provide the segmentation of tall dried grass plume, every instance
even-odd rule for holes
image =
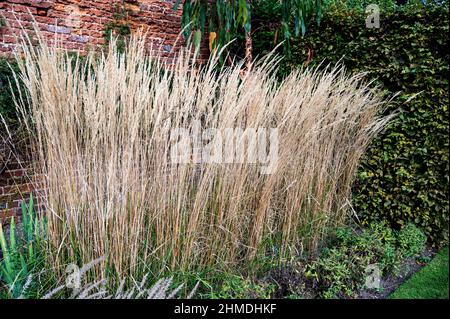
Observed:
[[[49,259],[56,268],[62,268],[69,261],[85,263],[101,256],[107,256],[97,271],[98,279],[112,273],[121,278],[138,273],[147,273],[149,269],[162,273],[178,270],[186,271],[206,267],[221,267],[247,269],[250,261],[259,256],[284,261],[304,251],[313,253],[332,227],[344,221],[350,209],[351,188],[360,159],[370,142],[391,118],[378,116],[386,103],[379,92],[364,81],[362,74],[348,75],[341,66],[321,71],[314,69],[296,70],[279,82],[276,75],[276,58],[264,58],[242,76],[242,63],[219,67],[215,56],[205,65],[194,64],[189,49],[180,52],[174,65],[168,66],[149,52],[142,35],[135,35],[129,40],[125,52],[119,52],[113,40],[104,52],[92,52],[83,57],[65,52],[41,39],[38,46],[32,46],[24,36],[23,52],[17,59],[21,71],[18,75],[28,91],[27,96],[17,96],[16,100],[32,136],[38,172],[45,186],[42,196],[45,215],[48,221]],[[177,128],[193,129],[193,123],[201,123],[202,128],[277,128],[279,141],[277,168],[272,174],[262,174],[259,166],[252,163],[174,164],[169,156],[171,147],[170,129]]]

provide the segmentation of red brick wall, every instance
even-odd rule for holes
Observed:
[[[177,38],[181,29],[181,5],[177,11],[172,10],[175,0],[43,0],[0,0],[0,15],[4,16],[9,27],[3,26],[0,30],[0,55],[8,55],[16,46],[16,39],[14,35],[21,32],[20,26],[29,27],[34,19],[43,35],[51,42],[56,32],[64,47],[70,50],[83,51],[105,44],[104,32],[110,22],[119,21],[128,24],[134,32],[139,28],[148,32],[148,41],[160,49],[156,54],[170,59],[180,46],[184,44],[182,37],[176,44]],[[125,9],[126,14],[118,19],[116,13],[118,8]],[[206,46],[202,52],[207,55]]]
[[[0,175],[0,223],[8,223],[12,216],[16,216],[20,218],[21,214],[21,205],[23,201],[27,204],[29,203],[30,194],[33,193],[35,208],[39,210],[40,194],[40,188],[34,181],[32,166],[30,162],[20,161],[14,158],[5,165],[0,168],[3,168]]]
[[[175,45],[175,43],[181,30],[181,7],[176,11],[172,10],[175,0],[131,0],[127,1],[117,0],[0,0],[0,16],[4,16],[7,26],[0,25],[0,56],[10,56],[12,51],[17,48],[17,41],[15,36],[21,33],[21,26],[27,29],[32,27],[32,21],[35,20],[40,31],[51,44],[56,34],[65,48],[72,51],[85,52],[105,44],[104,32],[109,22],[115,22],[119,21],[130,26],[133,32],[141,28],[148,33],[148,42],[153,44],[153,48],[161,48],[156,53],[170,62],[173,58],[174,54],[184,42],[181,37]],[[15,159],[2,163],[1,159],[7,155],[5,150],[0,146],[0,198],[0,222],[5,222],[13,215],[19,213],[22,200],[28,201],[30,191],[38,193],[31,182],[29,175],[30,171],[29,163]],[[127,13],[124,19],[116,19],[117,5],[121,8],[125,8]],[[203,45],[201,52],[201,56],[205,57],[208,53],[207,45]],[[7,164],[6,168],[3,164]]]

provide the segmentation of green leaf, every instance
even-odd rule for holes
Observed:
[[[10,249],[10,253],[13,254],[15,253],[17,248],[16,245],[15,231],[15,227],[14,216],[12,216],[10,223],[10,239],[9,237],[10,244],[9,242]]]
[[[179,5],[181,2],[181,0],[176,0],[175,5],[174,3],[173,10],[176,11],[178,9]]]
[[[6,242],[2,226],[1,222],[0,224],[0,246],[2,250],[3,255],[3,259],[2,263],[4,264],[4,275],[8,275],[12,274],[13,270],[13,266],[11,260],[9,251],[8,246]]]
[[[29,222],[28,219],[27,209],[24,201],[21,202],[21,207],[22,217],[23,225],[24,229],[28,229]]]
[[[194,45],[197,51],[200,47],[202,34],[201,30],[196,30],[195,34],[194,35],[193,42],[194,40]]]

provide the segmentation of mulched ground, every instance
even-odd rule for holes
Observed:
[[[284,298],[294,294],[303,299],[311,299],[318,298],[318,290],[313,280],[304,276],[303,272],[293,267],[284,267],[273,270],[262,280],[266,282],[275,283],[276,287],[273,297],[277,299]],[[372,289],[363,289],[354,299],[385,299],[405,281],[411,277],[416,272],[426,265],[426,263],[420,263],[417,258],[407,258],[401,266],[397,276],[389,275],[381,279],[380,285],[380,289],[376,290]],[[421,255],[422,259],[427,259],[431,260],[437,252],[433,247],[427,247]]]

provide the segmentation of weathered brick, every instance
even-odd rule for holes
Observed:
[[[69,34],[71,33],[71,29],[66,27],[55,25],[48,25],[47,27],[47,31],[58,33],[65,34]]]
[[[9,178],[14,177],[20,177],[26,175],[27,171],[27,169],[20,169],[20,168],[18,169],[6,170],[4,174],[5,174],[5,176]]]
[[[36,20],[39,29],[45,32],[55,33],[70,36],[61,38],[63,47],[69,50],[85,51],[92,48],[100,47],[105,43],[104,32],[108,23],[113,21],[117,4],[121,4],[122,0],[3,0],[0,6],[0,13],[6,17],[12,29],[0,30],[5,35],[0,38],[0,55],[5,56],[16,47],[16,40],[10,35],[19,34],[21,27],[32,30],[32,22]],[[175,0],[125,0],[124,7],[127,11],[126,18],[120,22],[129,24],[133,32],[143,28],[148,32],[149,40],[154,38],[165,39],[164,46],[162,53],[168,52],[168,46],[173,46],[181,30],[180,25],[182,9],[180,6],[175,12],[172,8]],[[47,37],[50,44],[51,38]],[[175,49],[180,49],[178,45]]]
[[[88,38],[87,36],[73,35],[68,39],[71,41],[82,43],[86,43],[88,42]]]
[[[17,214],[17,210],[12,208],[10,209],[0,210],[0,223],[4,225],[4,224],[8,224],[12,216],[18,215]]]
[[[102,47],[106,42],[104,32],[108,23],[114,21],[115,9],[115,4],[122,3],[122,0],[0,0],[0,14],[5,17],[8,27],[0,27],[0,57],[11,57],[14,50],[18,50],[17,38],[24,28],[34,43],[38,43],[34,31],[34,26],[40,30],[44,39],[52,46],[55,42],[55,32],[58,39],[58,45],[62,44],[63,48],[84,53],[91,49]],[[139,30],[147,31],[148,36],[147,43],[149,47],[153,45],[153,53],[162,56],[169,64],[173,64],[175,60],[175,52],[179,50],[184,42],[180,38],[175,46],[175,42],[181,30],[181,5],[176,12],[172,8],[175,0],[127,0],[123,2],[128,12],[128,17],[120,21],[129,25],[133,33]],[[9,163],[8,170],[3,172],[0,176],[0,219],[8,219],[18,212],[22,200],[28,200],[30,192],[38,194],[42,191],[44,186],[41,178],[39,183],[30,181],[32,166],[28,159],[21,162]],[[208,54],[206,42],[201,53]]]

